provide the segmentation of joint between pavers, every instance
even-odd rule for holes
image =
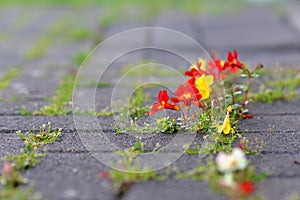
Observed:
[[[289,155],[296,155],[300,154],[300,152],[294,151],[296,152],[286,151],[267,151],[263,150],[262,152],[261,150],[261,154],[266,155],[272,155],[270,154],[276,155],[274,154],[279,155],[286,155],[284,154]]]

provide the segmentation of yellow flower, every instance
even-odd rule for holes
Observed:
[[[194,69],[199,70],[199,65],[200,67],[200,69],[205,71],[206,69],[206,60],[202,59],[204,58],[199,58],[197,63],[190,66],[190,69]],[[201,67],[200,65],[201,63]]]
[[[227,112],[230,112],[228,113],[232,112],[232,106],[230,105],[229,107],[228,105]]]
[[[229,106],[227,110],[228,110],[226,116],[222,125],[220,126],[218,126],[218,132],[221,133],[223,132],[225,134],[229,134],[231,132],[232,128],[231,126],[229,113],[231,110],[231,106]]]
[[[209,98],[210,94],[210,88],[209,86],[213,84],[214,78],[212,75],[204,75],[204,74],[198,78],[195,83],[197,88],[202,96],[202,99],[206,99]]]

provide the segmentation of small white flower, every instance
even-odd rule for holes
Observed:
[[[243,151],[239,148],[234,148],[236,149],[233,149],[232,155],[235,157],[238,162],[236,166],[237,169],[240,170],[244,170],[246,168],[247,164],[247,160]]]
[[[225,173],[230,173],[236,170],[242,170],[246,168],[247,164],[247,160],[242,150],[238,148],[234,148],[231,154],[226,154],[222,152],[217,155],[216,160],[217,166],[219,171]]]
[[[222,183],[224,186],[231,187],[235,186],[236,183],[234,182],[233,178],[233,174],[231,173],[228,173],[224,174],[224,175]]]

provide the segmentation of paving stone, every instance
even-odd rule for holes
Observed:
[[[83,63],[82,68],[79,72],[80,79],[78,80],[81,85],[87,85],[93,82],[105,82],[110,83],[114,85],[116,83],[120,80],[122,76],[126,76],[126,73],[131,75],[130,70],[134,70],[136,66],[137,68],[141,65],[151,62],[146,60],[145,61],[144,50],[138,50],[130,49],[133,51],[126,52],[122,52],[122,54],[115,54],[115,57],[111,59],[108,63],[101,63],[101,58],[106,55],[110,54],[110,51],[106,52],[106,49],[100,54],[95,53],[95,54],[90,55],[89,60],[94,60],[100,63],[95,65],[90,65],[88,60],[88,63]],[[92,86],[87,88],[93,88]],[[97,59],[97,54],[99,56]],[[106,89],[105,87],[101,89]],[[98,48],[102,48],[101,46]],[[138,77],[135,78],[138,79]]]
[[[299,165],[295,163],[300,160],[299,153],[294,155],[286,153],[287,154],[278,154],[274,151],[275,152],[263,153],[259,153],[252,155],[247,156],[253,166],[254,166],[258,173],[266,172],[269,177],[277,177],[288,178],[299,177],[300,175]],[[199,165],[200,159],[204,164],[209,156],[201,155],[193,155],[183,154],[180,158],[173,163],[173,165],[177,166],[180,170],[184,171],[188,171]]]
[[[290,24],[299,32],[300,32],[300,23],[299,18],[300,20],[300,15],[298,11],[300,9],[300,5],[298,1],[297,3],[296,1],[286,5],[285,8],[286,6],[286,11],[287,17],[289,21]]]
[[[288,25],[284,24],[273,11],[266,7],[249,7],[244,10],[241,10],[239,14],[234,16],[225,16],[216,20],[212,16],[212,18],[207,17],[204,27],[203,27],[206,40],[206,44],[211,47],[218,49],[220,47],[227,47],[236,48],[244,46],[251,47],[269,47],[286,46],[290,46],[299,45],[299,39],[298,35],[288,30]]]
[[[83,152],[87,153],[89,152],[82,143],[80,138],[78,134],[69,132],[63,131],[60,137],[53,143],[45,146],[46,147],[43,148],[48,150],[48,152],[57,153],[79,153]],[[3,157],[7,155],[7,153],[15,153],[13,154],[19,153],[20,149],[24,149],[25,148],[24,141],[21,140],[15,132],[11,132],[5,133],[1,132],[3,133],[0,133],[1,144],[0,151],[0,157]]]
[[[20,109],[22,109],[22,107],[25,107],[27,111],[32,112],[36,111],[45,106],[49,105],[49,102],[45,101],[40,101],[40,99],[34,99],[30,100],[24,99],[25,100],[13,101],[4,101],[0,102],[0,115],[3,116],[17,115],[21,115],[21,113]]]
[[[211,193],[210,189],[206,182],[202,181],[186,180],[166,180],[161,182],[156,182],[140,183],[132,186],[132,188],[125,194],[123,199],[151,199],[155,198],[160,199],[200,199],[225,199],[225,198],[215,193]],[[276,200],[289,199],[292,195],[299,194],[298,188],[300,183],[297,178],[288,179],[284,179],[272,178],[273,179],[268,179],[259,184],[258,189],[258,194],[267,198]]]
[[[147,25],[144,23],[134,21],[130,23],[131,22],[126,22],[126,24],[125,25],[124,21],[119,21],[121,22],[116,22],[110,26],[101,30],[104,32],[105,38],[108,38],[116,34],[133,29],[139,29],[144,27]]]
[[[299,55],[300,49],[288,46],[286,47],[272,47],[268,48],[256,47],[251,48],[243,47],[235,47],[213,48],[206,48],[209,53],[211,50],[215,50],[218,54],[221,59],[227,59],[227,55],[228,51],[230,51],[237,50],[239,54],[239,59],[241,60],[249,66],[252,67],[259,63],[262,63],[266,69],[272,69],[278,65],[282,67],[285,66],[297,68],[299,68],[299,65],[300,61],[298,56],[296,55]]]
[[[4,116],[0,117],[0,132],[14,131],[19,130],[39,130],[39,127],[43,124],[47,124],[47,122],[51,122],[53,128],[61,128],[66,131],[74,130],[75,126],[74,125],[74,121],[72,116],[33,116]],[[102,126],[102,130],[112,130],[114,129],[110,126],[113,122],[111,117],[98,117],[98,121],[101,125]],[[95,117],[87,116],[80,116],[81,120],[84,122],[92,121]],[[78,130],[91,130],[89,126],[88,125],[90,124],[85,124],[87,125],[80,127],[82,128],[78,128]]]
[[[18,51],[22,54],[18,56],[20,56],[24,55],[25,51],[31,48],[31,46],[34,46],[36,41],[42,36],[45,32],[63,13],[56,13],[58,12],[54,10],[44,9],[43,9],[35,7],[30,11],[25,11],[27,12],[31,12],[32,17],[30,21],[26,22],[26,26],[25,24],[20,30],[18,30],[19,35],[15,35],[14,37],[4,41],[3,43],[2,41],[0,47],[1,53],[3,49],[8,52],[12,52],[15,56]],[[33,9],[36,12],[32,12]]]
[[[34,99],[38,98],[42,99],[46,97],[53,96],[56,88],[61,79],[62,75],[68,72],[66,65],[69,69],[74,65],[73,57],[82,51],[85,51],[91,48],[91,42],[75,42],[71,44],[65,43],[55,45],[53,43],[40,60],[40,58],[28,63],[18,62],[24,68],[24,72],[19,80],[13,83],[13,85],[4,92],[4,98],[10,98],[14,96],[28,97]],[[42,7],[41,10],[46,10],[46,12],[37,12],[38,17],[34,17],[34,28],[31,28],[31,22],[28,22],[27,26],[24,27],[25,30],[20,30],[19,32],[25,33],[15,37],[13,40],[7,40],[5,44],[1,43],[6,47],[10,47],[5,49],[6,52],[14,53],[14,57],[22,57],[22,55],[16,55],[14,50],[10,52],[10,49],[17,49],[22,54],[35,45],[39,38],[45,37],[47,33],[55,25],[60,23],[60,19],[71,17],[73,13],[66,9],[48,10]],[[23,87],[23,90],[18,93],[13,87]],[[90,27],[92,17],[90,16],[87,20]],[[26,34],[27,29],[31,31],[31,35]],[[44,26],[35,26],[40,23]],[[44,22],[37,21],[35,20],[41,20]],[[45,16],[44,14],[49,14]],[[39,29],[35,28],[39,27]]]
[[[81,52],[89,52],[90,49],[92,49],[93,45],[90,41],[86,41],[81,41],[74,42],[66,41],[54,41],[54,45],[50,46],[45,55],[43,56],[47,58],[48,65],[52,63],[56,65],[60,65],[61,66],[56,66],[57,68],[66,65],[73,65],[73,67],[77,67],[74,63],[74,58]]]
[[[102,151],[101,145],[93,150],[86,148],[85,143],[82,142],[82,136],[75,132],[71,132],[63,131],[60,137],[52,144],[45,147],[49,152],[58,153],[83,153],[81,152],[87,153],[91,151]],[[5,152],[16,152],[17,149],[24,148],[24,142],[19,138],[15,132],[5,132],[7,133],[2,132],[0,136],[1,140],[4,144],[1,147],[1,153],[5,155]],[[135,137],[117,137],[112,131],[105,136],[109,139],[107,145],[109,146],[113,144],[118,146],[123,149],[133,146],[135,141],[136,141]],[[155,146],[156,143],[153,144],[147,141],[147,146]],[[159,138],[155,138],[156,142],[160,141],[164,141],[163,138],[159,140]],[[95,136],[93,140],[96,140]],[[128,138],[128,140],[124,139]]]
[[[300,173],[299,165],[295,163],[299,161],[300,157],[299,153],[294,155],[286,154],[275,154],[269,153],[271,154],[259,154],[251,156],[249,156],[249,158],[252,162],[252,163],[256,168],[258,172],[267,172],[268,176],[273,177],[285,177],[289,178],[298,177],[299,179]]]
[[[13,54],[4,52],[0,50],[1,51],[0,60],[1,66],[1,70],[3,70],[3,71],[9,68],[9,67],[16,66],[22,66],[24,63],[23,59],[21,58],[23,57],[17,57],[14,55]]]
[[[22,69],[25,70],[21,73],[21,77],[15,80],[13,80],[9,87],[5,89],[2,93],[2,98],[7,99],[18,98],[32,100],[38,100],[42,101],[46,98],[52,97],[55,93],[57,87],[62,77],[63,72],[68,71],[65,69],[61,69],[55,70],[51,69],[48,65],[46,67],[41,64],[37,64],[36,67],[29,69]]]
[[[63,48],[60,46],[53,46],[49,49],[50,51],[45,54],[43,58],[35,60],[22,66],[21,66],[23,71],[20,78],[14,80],[10,86],[3,92],[2,97],[5,98],[14,98],[12,97],[26,98],[30,100],[37,99],[42,100],[48,97],[54,96],[56,89],[61,81],[64,74],[67,74],[71,72],[71,68],[75,68],[74,58],[81,50],[88,49],[86,44],[78,45],[67,45]]]
[[[34,168],[30,169],[25,172],[25,176],[35,183],[35,190],[43,195],[43,198],[60,199],[114,199],[113,193],[111,192],[109,183],[100,180],[99,173],[101,169],[107,169],[102,164],[88,154],[54,154],[48,153],[47,157],[43,159],[41,163]]]
[[[151,152],[155,147],[158,142],[163,152],[168,152],[183,153],[183,146],[187,144],[191,144],[193,141],[197,142],[202,141],[202,137],[194,135],[188,134],[189,135],[182,134],[178,135],[162,134],[137,134],[133,133],[116,135],[113,131],[105,131],[102,133],[98,131],[90,132],[84,131],[77,132],[69,130],[63,130],[61,136],[52,144],[45,147],[50,151],[48,152],[65,153],[97,152],[114,152],[121,149],[126,149],[133,146],[136,142],[136,137],[141,137],[144,144],[144,150]],[[23,143],[14,131],[2,131],[0,134],[0,138],[3,143],[1,147],[3,154],[5,151],[10,152],[15,149],[15,146],[22,147],[23,149]],[[165,146],[171,144],[173,145],[171,147]],[[110,146],[118,147],[119,148],[114,148]],[[34,132],[38,132],[36,129]],[[26,131],[21,131],[24,133]]]
[[[254,164],[256,166],[262,171],[271,166],[271,175],[276,176],[300,176],[298,166],[293,162],[299,160],[299,151],[297,148],[297,141],[287,142],[281,142],[271,139],[266,141],[266,147],[263,149],[262,154],[257,154],[250,157]],[[135,137],[138,135],[130,135],[128,134],[116,135],[112,132],[107,132],[108,143],[107,143],[106,147],[98,145],[99,146],[90,146],[92,142],[96,142],[97,139],[93,136],[94,141],[89,141],[81,136],[74,132],[69,132],[63,131],[61,136],[52,144],[45,147],[49,152],[58,153],[81,153],[96,152],[103,153],[107,151],[113,153],[113,149],[112,145],[117,145],[119,148],[124,149],[133,146],[135,142]],[[150,151],[154,148],[156,143],[160,144],[162,148],[171,142],[176,146],[164,150],[164,152],[173,152],[175,147],[175,153],[183,154],[183,146],[188,143],[176,144],[175,135],[169,135],[159,134],[152,137],[145,137],[145,135],[139,135],[142,137],[144,136],[143,142],[145,143],[145,150],[149,149]],[[14,132],[1,132],[0,138],[3,143],[1,147],[1,156],[5,156],[5,152],[17,152],[17,149],[24,148],[24,144],[23,143]],[[180,169],[189,169],[198,164],[199,159],[201,159],[203,155],[184,155],[176,161],[176,165],[180,166]],[[201,137],[196,137],[190,143],[196,142],[201,145],[202,141]],[[82,142],[83,140],[87,146],[88,144],[88,150]],[[293,137],[289,137],[288,141],[293,140]],[[180,135],[184,137],[185,140],[187,135]],[[280,163],[281,167],[277,167]],[[164,154],[162,151],[160,154]]]
[[[282,101],[280,100],[281,101],[276,101],[272,103],[260,103],[262,102],[251,103],[248,105],[247,105],[249,109],[254,116],[258,116],[271,115],[269,116],[276,115],[282,115],[280,116],[289,115],[295,115],[296,118],[298,114],[299,116],[300,114],[300,102],[297,100],[295,100],[291,102]]]
[[[215,193],[211,192],[207,183],[203,181],[187,180],[167,180],[160,182],[156,182],[152,181],[145,183],[141,183],[133,185],[128,192],[124,195],[123,199],[128,200],[134,200],[163,199],[172,199],[176,200],[187,199],[225,199],[225,198]]]
[[[1,33],[7,32],[5,33],[10,33],[10,29],[11,29],[13,23],[19,18],[22,13],[22,11],[20,7],[9,7],[11,8],[1,9],[0,18],[0,22],[2,29],[0,30],[4,32]]]
[[[251,7],[252,6],[242,9],[237,13],[220,17],[208,16],[201,22],[202,26],[201,28],[204,42],[199,41],[204,45],[208,52],[215,49],[222,59],[226,59],[227,51],[233,51],[235,48],[239,53],[239,58],[249,65],[254,65],[260,62],[264,63],[266,68],[271,69],[278,64],[285,66],[299,66],[299,50],[300,40],[299,33],[289,26],[289,23],[283,20],[270,8],[266,6],[261,6]]]
[[[49,191],[75,190],[78,192],[76,197],[81,199],[98,198],[99,192],[106,195],[110,193],[110,186],[105,183],[101,184],[97,176],[100,170],[106,168],[87,153],[74,154],[56,153],[55,154],[49,153],[48,157],[42,160],[41,164],[36,167],[25,172],[25,175],[35,182],[37,186],[36,190],[42,193],[44,197],[49,196],[56,199],[64,198],[65,193],[61,192],[56,193],[52,193]],[[167,180],[162,182],[151,182],[134,185],[124,197],[125,199],[129,198],[130,200],[134,196],[147,199],[154,196],[152,196],[145,194],[141,197],[139,193],[143,191],[149,191],[156,190],[155,194],[159,197],[164,197],[165,195],[172,196],[170,193],[177,191],[181,194],[185,191],[190,191],[188,199],[191,199],[199,195],[199,192],[206,194],[208,199],[222,198],[215,194],[211,194],[206,183],[202,181],[184,180]],[[299,158],[299,155],[292,156],[290,155],[266,155],[258,154],[249,157],[260,172],[269,169],[272,179],[278,177],[290,183],[289,179],[284,177],[290,177],[295,179],[294,183],[299,185],[299,180],[294,178],[300,176],[298,166],[293,162]],[[188,170],[197,165],[199,159],[198,155],[191,156],[189,155],[184,155],[174,163],[183,170]],[[292,191],[297,187],[288,188],[284,183],[285,190]],[[267,178],[268,188],[277,183],[269,182]],[[178,190],[174,188],[178,187],[185,187]],[[199,188],[193,191],[193,187]],[[104,187],[104,193],[102,189],[101,186]],[[268,191],[263,187],[263,191]],[[180,195],[175,192],[176,196]],[[85,186],[89,184],[89,188]]]
[[[190,66],[197,61],[199,57],[209,57],[207,56],[200,56],[205,54],[204,50],[203,52],[195,51],[188,51],[183,54],[176,54],[175,50],[179,51],[180,53],[181,48],[185,48],[183,47],[178,45],[178,47],[174,46],[164,50],[160,49],[150,49],[145,51],[147,58],[155,62],[156,63],[167,66],[179,73],[183,75],[184,71],[189,69]]]
[[[243,133],[242,136],[248,139],[252,146],[255,146],[256,142],[256,138],[260,140],[260,142],[263,142],[264,144],[263,148],[263,152],[270,153],[283,153],[296,154],[300,152],[299,145],[300,139],[300,135],[299,131],[293,132],[274,132],[270,131],[268,132],[257,132]]]
[[[86,151],[85,149],[81,144],[78,134],[74,133],[75,129],[74,122],[72,116],[49,117],[39,116],[32,117],[14,116],[2,117],[0,119],[2,121],[1,132],[6,133],[6,136],[11,137],[14,141],[17,136],[13,133],[18,130],[27,130],[32,129],[37,131],[43,123],[52,122],[52,128],[63,128],[64,132],[59,142],[53,146],[53,151],[76,152]],[[254,143],[256,137],[265,142],[265,147],[263,150],[267,152],[288,153],[294,154],[299,152],[298,144],[299,142],[299,130],[295,129],[295,130],[288,131],[279,126],[274,127],[274,124],[278,124],[279,122],[268,124],[268,116],[263,119],[253,122],[254,119],[241,121],[240,124],[245,124],[240,126],[242,130],[249,129],[249,133],[243,133],[243,136],[247,138]],[[103,131],[107,132],[108,140],[112,143],[123,148],[128,148],[134,144],[136,136],[146,137],[144,141],[149,149],[153,149],[157,142],[163,145],[171,141],[174,136],[161,134],[156,135],[134,134],[129,134],[115,135],[114,128],[109,124],[114,124],[113,118],[109,117],[99,117],[98,119]],[[90,130],[92,127],[87,126],[85,127],[79,128],[79,130]],[[83,123],[88,120],[93,118],[83,116]],[[201,134],[198,138],[198,135],[195,140],[198,142],[202,140]],[[93,139],[96,135],[91,135],[89,138]],[[256,129],[250,128],[252,127],[256,127]],[[254,124],[259,122],[259,125]],[[182,146],[178,147],[182,149]],[[8,135],[11,133],[12,136]]]
[[[138,24],[134,23],[133,24],[129,24],[125,26],[124,24],[120,26],[121,25],[114,25],[110,27],[104,32],[106,32],[105,34],[107,39],[101,44],[104,45],[108,45],[104,47],[106,52],[111,52],[115,54],[115,52],[119,55],[121,55],[128,52],[128,49],[132,51],[138,48],[143,45],[144,46],[145,46],[149,45],[148,41],[148,37],[149,33],[148,29],[141,28]],[[126,49],[126,51],[122,52],[122,54],[117,52],[124,49]],[[114,29],[116,28],[117,30]]]
[[[285,155],[279,156],[275,156],[255,155],[251,159],[256,167],[257,167],[258,171],[264,171],[267,167],[271,170],[271,174],[272,178],[269,178],[261,183],[259,187],[259,194],[261,194],[269,199],[282,199],[293,192],[298,193],[297,189],[300,183],[298,178],[299,174],[298,165],[294,164],[294,159],[298,159],[300,157],[298,156],[290,158],[290,157]],[[124,197],[124,199],[136,199],[169,198],[182,199],[184,194],[186,199],[194,199],[199,198],[200,193],[202,198],[204,194],[206,199],[210,199],[223,198],[215,194],[211,194],[209,189],[206,183],[202,181],[186,180],[174,180],[172,179],[161,182],[150,182],[139,184],[134,185]],[[189,156],[186,158],[182,162],[180,158],[176,163],[181,162],[181,163],[180,167],[185,166],[182,168],[191,168],[190,165],[196,164],[195,160],[191,162],[194,159]],[[279,179],[282,179],[282,184],[281,194],[277,193],[273,193],[270,191],[276,190],[280,183]],[[199,193],[192,189],[195,187],[199,188]],[[273,166],[277,166],[280,165],[279,168]],[[293,185],[292,188],[288,186]],[[288,184],[283,184],[283,182]],[[266,187],[264,186],[266,183]],[[147,194],[149,191],[149,195]]]
[[[272,116],[255,116],[251,119],[247,120],[243,120],[239,122],[239,126],[244,128],[242,129],[244,130],[248,130],[251,132],[265,132],[267,133],[275,131],[276,132],[294,132],[298,130],[300,130],[299,122],[300,118],[300,116],[296,115],[286,115],[282,116],[274,115]]]
[[[20,151],[20,149],[24,149],[24,142],[20,139],[16,137],[12,137],[8,136],[13,134],[6,135],[8,134],[0,133],[1,144],[0,147],[0,158],[5,157],[9,154],[18,154]]]
[[[196,33],[192,23],[193,21],[193,17],[189,14],[185,12],[177,11],[179,10],[176,10],[172,11],[166,11],[157,16],[156,17],[154,24],[155,27],[161,27],[171,29],[187,35],[192,38],[195,38],[197,33]],[[199,19],[200,23],[202,22]],[[155,38],[158,39],[160,38]]]
[[[178,32],[167,29],[154,29],[153,32],[154,41],[153,44],[153,48],[164,51],[168,52],[186,60],[190,63],[193,63],[198,60],[199,57],[205,58],[209,58],[209,54],[208,53],[203,46],[192,38],[188,36]]]
[[[261,194],[269,199],[279,200],[286,199],[284,200],[292,199],[293,196],[299,197],[300,195],[299,191],[300,183],[299,179],[300,178],[297,177],[293,178],[269,178],[259,183],[258,187],[258,193]]]

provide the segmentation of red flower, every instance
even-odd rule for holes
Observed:
[[[208,63],[208,65],[211,67],[208,69],[214,69],[216,68],[220,74],[223,70],[224,65],[224,61],[219,59],[214,59],[216,60],[210,60]]]
[[[174,94],[175,94],[175,98],[172,98],[172,102],[176,103],[181,102],[183,103],[183,105],[188,107],[189,106],[192,104],[194,104],[200,107],[200,105],[201,105],[199,101],[202,97],[202,96],[199,92],[199,91],[194,85],[188,84],[184,84],[186,85],[180,85],[177,90],[176,90]]]
[[[230,72],[233,73],[237,72],[239,68],[241,68],[243,66],[243,62],[242,64],[238,59],[238,54],[236,50],[234,50],[234,54],[233,54],[230,52],[228,52],[227,62],[225,62],[223,69],[228,69],[226,68],[230,67]]]
[[[192,77],[186,81],[186,84],[195,85],[195,83],[196,77],[194,77],[196,76]]]
[[[254,183],[251,181],[246,181],[242,182],[239,186],[240,192],[244,195],[249,195],[253,193],[255,188]]]
[[[151,115],[159,111],[162,111],[163,109],[180,110],[180,107],[178,105],[174,104],[172,104],[168,102],[169,98],[168,94],[166,90],[161,90],[158,95],[158,103],[154,103],[152,106],[151,111],[147,114]]]
[[[197,61],[197,64],[192,66],[190,70],[191,71],[186,71],[185,74],[187,76],[195,77],[200,75],[205,74],[205,71],[201,69],[201,67],[202,63],[199,61]]]
[[[209,68],[206,70],[208,75],[209,74],[210,74],[214,76],[214,80],[219,80],[221,78],[225,77],[225,74],[222,73],[224,69],[223,70],[224,66],[225,61],[224,63],[224,61],[219,59],[214,59],[216,60],[210,60],[208,63]]]

